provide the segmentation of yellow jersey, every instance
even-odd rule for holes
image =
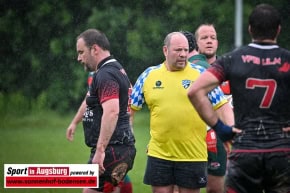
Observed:
[[[199,116],[187,96],[188,89],[190,86],[199,76],[205,69],[202,67],[188,62],[186,66],[183,70],[174,72],[168,71],[164,63],[159,65],[147,68],[138,78],[133,88],[131,96],[131,108],[135,110],[140,110],[145,102],[150,110],[150,133],[151,137],[148,146],[148,155],[150,156],[173,161],[207,161],[206,133],[207,133],[206,125]],[[208,95],[212,103],[214,108],[218,108],[222,105],[227,102],[219,86]]]

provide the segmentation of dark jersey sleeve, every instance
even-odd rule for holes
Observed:
[[[115,80],[109,79],[102,79],[100,83],[100,85],[99,89],[98,94],[100,101],[101,104],[106,101],[110,99],[118,99],[119,97],[119,84]]]

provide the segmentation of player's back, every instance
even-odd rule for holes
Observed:
[[[225,71],[225,75],[229,78],[233,100],[235,116],[235,124],[238,128],[242,128],[246,133],[243,134],[243,140],[249,140],[248,147],[252,146],[258,140],[266,142],[262,146],[271,148],[275,146],[271,141],[281,138],[281,128],[290,123],[290,52],[278,47],[277,45],[264,45],[252,43],[242,48],[228,54],[219,61],[224,67]],[[286,140],[284,144],[290,146]],[[274,135],[269,136],[270,133]]]

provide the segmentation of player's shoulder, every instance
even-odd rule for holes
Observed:
[[[285,56],[290,57],[290,50],[285,49],[287,48],[278,47],[280,48],[280,52],[284,55],[287,55]]]
[[[161,67],[162,64],[158,64],[160,65],[152,66],[151,66],[145,69],[146,70],[142,73],[148,73],[162,68]]]
[[[189,65],[191,69],[198,71],[200,73],[204,72],[204,71],[207,69],[202,66],[194,63],[190,63]]]
[[[154,73],[152,72],[157,72],[160,68],[161,70],[161,64],[154,66],[147,67],[142,73],[141,72],[140,78],[144,78],[148,76],[148,75]]]
[[[149,78],[147,77],[153,73],[151,72],[154,72],[161,68],[161,64],[159,64],[159,65],[147,67],[139,76],[136,82],[136,84],[141,84],[141,83],[143,84],[145,80],[145,79]]]

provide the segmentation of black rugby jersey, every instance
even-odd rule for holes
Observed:
[[[114,98],[119,98],[119,108],[120,110],[116,128],[110,140],[109,145],[118,144],[133,145],[135,141],[133,134],[130,128],[129,121],[128,102],[130,93],[132,88],[129,80],[123,68],[120,63],[111,56],[102,61],[98,66],[98,71],[94,74],[91,86],[89,91],[90,95],[86,98],[87,107],[83,117],[83,124],[85,137],[85,141],[87,146],[95,148],[99,136],[103,111],[101,103],[107,100]]]
[[[242,134],[236,135],[234,139],[234,147],[238,148],[255,149],[290,148],[290,134],[282,132],[282,128],[290,124],[290,52],[276,45],[270,44],[264,44],[252,43],[248,45],[233,51],[218,59],[208,70],[214,74],[221,82],[228,80],[230,81],[230,89],[233,97],[233,101],[235,120],[235,126],[243,130]]]

